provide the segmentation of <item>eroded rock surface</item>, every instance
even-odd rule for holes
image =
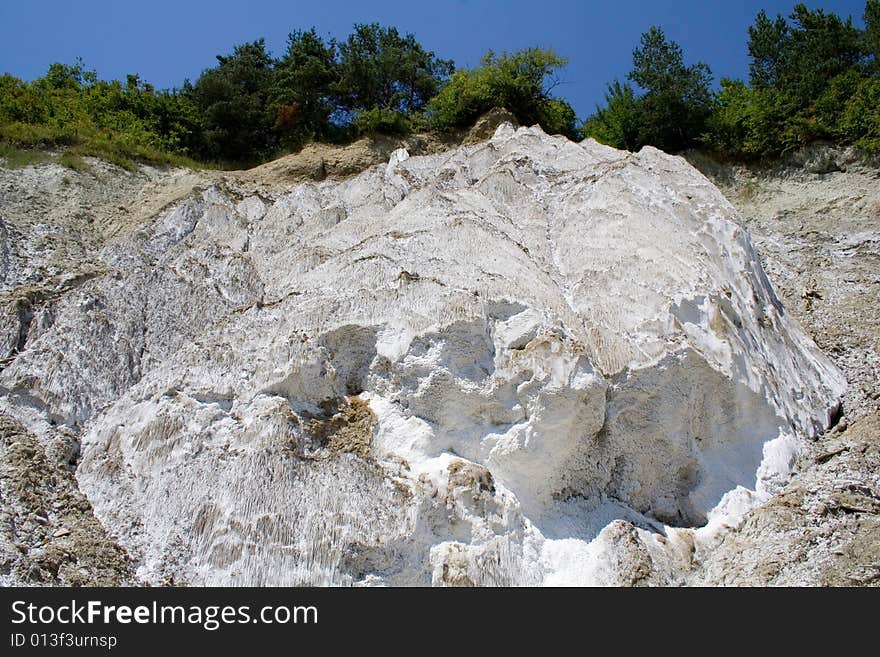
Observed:
[[[70,462],[75,456],[75,446],[69,436],[44,447],[18,423],[8,417],[0,415],[0,546],[0,584],[87,586],[118,586],[134,583],[133,572],[127,554],[110,538],[94,516],[91,505],[78,488],[72,472],[62,464]]]
[[[84,254],[68,258],[73,283],[27,264],[7,265],[5,291],[10,309],[0,329],[9,344],[0,380],[0,410],[28,427],[43,446],[70,432],[79,443],[76,478],[105,528],[133,559],[139,581],[154,583],[273,585],[314,584],[407,585],[664,584],[685,582],[702,553],[723,541],[719,526],[736,523],[783,488],[806,439],[821,433],[837,418],[846,380],[778,300],[736,211],[713,184],[684,161],[649,148],[635,155],[503,124],[490,140],[434,155],[411,157],[404,149],[353,178],[295,183],[244,175],[168,173],[180,192],[127,229],[84,241]],[[6,252],[21,252],[20,219],[6,217]],[[22,285],[45,287],[21,309]]]
[[[880,585],[880,415],[876,414],[859,419],[843,433],[836,432],[813,444],[803,458],[798,473],[780,494],[746,516],[734,531],[726,532],[720,545],[703,555],[695,576],[697,583],[711,585],[771,585],[800,586],[812,584],[826,586]]]
[[[786,308],[844,373],[848,381],[839,422],[834,429],[806,447],[791,481],[780,494],[744,517],[744,521],[723,532],[723,544],[702,554],[693,578],[696,583],[751,585],[880,585],[880,510],[877,506],[879,464],[876,457],[880,431],[880,228],[880,168],[852,150],[815,145],[770,168],[721,165],[698,156],[691,157],[735,205],[755,241],[764,264]]]

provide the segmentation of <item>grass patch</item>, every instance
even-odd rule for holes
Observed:
[[[75,171],[83,173],[86,172],[91,171],[91,168],[81,155],[71,150],[67,150],[59,157],[59,164]]]
[[[142,143],[123,134],[102,131],[85,137],[80,143],[68,148],[66,152],[73,158],[94,157],[102,159],[129,171],[136,170],[138,163],[186,167],[193,169],[213,168],[183,155],[165,152],[149,145]]]
[[[59,156],[46,150],[58,142],[37,142],[23,147],[20,142],[12,142],[0,138],[0,164],[7,169],[16,169],[34,165],[56,162],[72,170],[79,172],[86,172],[92,170],[85,158],[94,157],[107,161],[129,171],[135,171],[139,163],[163,166],[175,166],[193,169],[219,168],[218,165],[198,162],[188,157],[162,151],[149,146],[132,142],[117,135],[95,134],[86,137],[74,144],[67,146]]]
[[[53,159],[48,153],[33,149],[20,148],[14,145],[4,141],[0,141],[0,158],[4,167],[10,169],[16,169],[38,164],[51,162]]]

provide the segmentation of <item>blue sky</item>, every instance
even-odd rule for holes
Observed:
[[[235,44],[264,37],[273,53],[282,54],[288,31],[315,26],[320,34],[344,37],[355,22],[380,22],[413,33],[426,47],[462,66],[476,66],[485,50],[510,51],[530,46],[550,46],[570,60],[557,93],[567,98],[583,118],[602,100],[607,81],[625,76],[631,65],[631,53],[642,32],[655,23],[682,45],[688,62],[707,61],[715,76],[747,76],[746,30],[761,7],[772,13],[788,14],[796,1],[756,0],[652,0],[505,0],[391,0],[358,2],[337,0],[175,0],[0,0],[0,70],[29,80],[40,76],[53,61],[71,63],[79,56],[103,78],[123,78],[128,73],[139,73],[143,79],[161,88],[176,86],[216,63],[214,55],[228,52]],[[860,26],[865,0],[828,0],[806,4],[854,17]]]

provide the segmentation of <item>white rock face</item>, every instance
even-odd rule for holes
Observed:
[[[26,419],[33,408],[55,422],[83,430],[78,480],[105,526],[138,560],[138,575],[146,581],[215,585],[380,584],[403,585],[619,584],[675,572],[678,528],[702,525],[706,541],[724,518],[750,508],[783,484],[799,442],[829,425],[845,381],[780,304],[733,209],[713,185],[683,160],[649,148],[631,154],[504,124],[489,141],[437,156],[412,157],[400,150],[388,162],[347,180],[298,185],[277,195],[218,184],[164,210],[143,229],[101,250],[108,273],[90,279],[33,320],[25,349],[0,375],[6,410]]]

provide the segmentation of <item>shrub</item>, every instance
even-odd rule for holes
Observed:
[[[16,147],[11,144],[0,139],[0,162],[2,166],[8,169],[14,169],[52,161],[52,157],[42,151],[30,149],[24,149]]]
[[[443,88],[427,105],[428,123],[439,129],[470,126],[482,114],[496,107],[508,109],[523,125],[540,124],[545,131],[551,134],[561,134],[577,139],[576,117],[572,108],[564,100],[551,97],[552,90],[557,82],[556,70],[566,65],[566,60],[550,50],[534,48],[513,53],[497,56],[491,51],[484,56],[480,68],[457,71]]]
[[[597,107],[595,114],[586,121],[583,127],[584,137],[591,137],[604,144],[620,149],[635,151],[641,147],[643,111],[632,87],[615,80],[608,88],[605,95],[605,107]]]
[[[777,156],[808,143],[816,134],[815,121],[799,110],[792,99],[772,89],[750,89],[743,81],[726,79],[721,82],[721,90],[717,96],[715,105],[707,124],[707,131],[703,138],[703,143],[720,154],[738,159],[754,159]]]
[[[845,141],[871,154],[880,154],[880,79],[874,78],[862,78],[855,91],[846,102],[839,120],[840,133]]]
[[[22,148],[49,147],[72,144],[77,141],[76,131],[72,130],[65,130],[51,125],[16,122],[0,125],[0,139],[16,147]]]
[[[402,111],[375,108],[358,113],[351,124],[357,135],[373,135],[377,134],[396,135],[406,135],[413,131],[414,124],[412,119]]]

